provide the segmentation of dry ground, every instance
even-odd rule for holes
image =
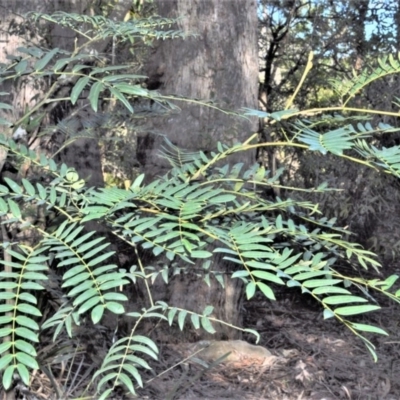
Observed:
[[[261,364],[245,361],[231,365],[220,364],[211,368],[195,363],[178,363],[181,359],[174,346],[161,346],[161,363],[154,365],[154,373],[146,376],[144,380],[150,380],[144,389],[138,390],[138,399],[183,400],[197,399],[308,400],[400,400],[400,306],[387,302],[381,303],[383,310],[360,317],[359,322],[370,323],[383,327],[391,336],[372,335],[371,340],[376,346],[379,359],[376,364],[361,341],[334,320],[323,321],[321,310],[303,296],[294,295],[286,291],[279,294],[277,302],[270,302],[259,296],[245,304],[245,327],[256,329],[262,335],[260,343],[278,357],[274,363]],[[75,389],[63,398],[82,399],[78,394],[90,379],[90,359],[95,363],[90,351],[98,353],[97,349],[87,347],[87,351],[81,354],[81,372],[76,372]],[[54,386],[44,373],[34,379],[30,393],[21,399],[57,399],[61,396],[54,393]],[[130,399],[122,390],[114,400]],[[56,378],[61,388],[63,379]],[[78,355],[74,362],[78,365]]]
[[[342,399],[351,400],[400,400],[400,352],[399,307],[394,305],[386,305],[381,312],[363,318],[364,323],[374,323],[383,327],[390,333],[390,337],[370,337],[377,348],[379,359],[375,364],[361,341],[334,321],[324,321],[321,317],[321,310],[312,310],[308,304],[298,303],[294,300],[283,300],[272,303],[257,299],[246,304],[247,326],[257,329],[261,335],[261,343],[280,359],[272,365],[253,365],[246,363],[232,366],[220,365],[209,371],[205,371],[203,367],[191,364],[179,367],[162,376],[142,394],[142,399],[211,399],[326,400]],[[174,353],[164,351],[165,368],[174,358]]]

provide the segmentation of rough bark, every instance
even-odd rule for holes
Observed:
[[[92,0],[64,0],[60,1],[46,0],[21,0],[13,2],[6,0],[0,0],[0,12],[2,16],[2,23],[3,29],[0,33],[0,39],[3,44],[3,50],[0,55],[0,62],[5,61],[5,54],[15,54],[18,46],[41,46],[50,48],[57,47],[68,50],[73,50],[77,36],[72,30],[51,24],[49,32],[45,37],[37,37],[37,32],[24,15],[30,11],[41,12],[50,14],[55,11],[61,11],[75,13],[92,13]],[[104,186],[102,171],[100,147],[95,139],[79,139],[68,146],[60,155],[60,161],[64,162],[78,171],[82,177],[86,179],[88,186]],[[32,108],[47,88],[48,81],[44,79],[20,79],[16,82],[7,81],[1,85],[1,90],[10,93],[9,101],[14,107],[13,114],[9,120],[13,122],[19,119],[24,113],[26,109]],[[48,117],[47,123],[56,122],[67,117],[77,107],[72,107],[68,102],[61,104],[52,103],[47,107]],[[127,0],[122,0],[115,6],[109,17],[114,20],[122,20],[131,6],[131,2]],[[42,140],[37,140],[29,145],[32,149],[45,151],[54,150],[54,144],[50,146]],[[91,48],[86,51],[94,50],[102,55],[110,42],[106,40],[100,43],[91,44]],[[58,97],[66,97],[71,88],[65,86],[58,91]],[[64,135],[60,132],[56,132],[56,142],[61,143],[66,138],[58,138]],[[0,152],[0,170],[7,155]],[[82,113],[80,115],[81,121],[90,117],[89,113]],[[81,124],[82,131],[85,124]],[[55,113],[55,107],[59,107]],[[78,40],[78,45],[82,44]]]
[[[158,2],[159,14],[164,17],[180,17],[179,28],[197,36],[188,36],[185,40],[177,39],[157,43],[148,63],[146,72],[149,77],[149,88],[158,90],[163,93],[213,101],[222,108],[237,111],[243,107],[257,108],[258,82],[257,24],[257,2],[253,0],[181,0],[163,1]],[[148,179],[158,175],[163,175],[169,166],[157,155],[164,135],[178,147],[190,150],[215,150],[217,140],[230,145],[244,140],[257,130],[257,121],[225,114],[217,110],[184,102],[178,102],[182,112],[156,120],[147,134],[142,137],[138,144],[138,158],[142,163]],[[200,312],[209,304],[215,307],[215,316],[234,324],[240,324],[241,319],[240,312],[241,286],[238,280],[232,281],[226,274],[225,289],[213,280],[210,288],[192,272],[174,278],[167,288],[156,290],[160,297],[165,296],[169,304]],[[227,161],[232,164],[236,162],[243,162],[248,165],[254,161],[254,153],[240,153]],[[220,325],[217,335],[224,338],[238,338],[237,332]],[[214,259],[212,268],[228,272],[231,267],[220,259]]]
[[[237,111],[242,107],[257,107],[258,56],[256,31],[258,22],[256,12],[256,0],[235,0],[222,2],[215,0],[174,0],[157,2],[160,16],[181,17],[178,27],[189,34],[196,34],[185,39],[166,40],[157,44],[146,69],[149,80],[149,87],[154,88],[164,93],[179,95],[192,98],[215,101],[217,105],[225,109]],[[215,150],[217,140],[229,144],[244,140],[253,132],[257,130],[256,122],[224,114],[217,110],[184,102],[177,102],[182,111],[178,114],[159,119],[154,125],[154,131],[169,138],[172,142],[183,148],[190,150]],[[164,137],[154,135],[141,140],[146,144],[140,148],[141,157],[145,159],[145,169],[155,174],[162,173],[165,166],[157,155],[157,150]],[[231,162],[239,161],[248,163],[252,161],[252,154],[238,154]]]
[[[89,187],[93,186],[100,187],[104,186],[104,179],[102,171],[101,156],[101,151],[97,139],[82,138],[72,142],[60,155],[60,159],[70,167],[74,167],[85,180]],[[52,27],[50,42],[52,47],[60,47],[72,51],[74,47],[74,39],[78,40],[78,47],[84,44],[87,39],[80,37],[76,37],[75,33],[69,29],[56,25]],[[59,5],[59,9],[66,12],[93,14],[93,1],[87,0],[80,2],[73,0],[69,0]],[[127,0],[120,0],[113,8],[111,13],[108,18],[115,21],[122,21],[131,6],[131,1]],[[110,39],[92,43],[84,49],[89,53],[92,51],[98,54],[104,54],[110,43]],[[86,109],[79,113],[78,121],[81,120],[81,130],[84,131],[84,120],[92,118],[94,113],[90,109]],[[76,109],[67,104],[67,108],[71,111]],[[63,97],[64,87],[58,97]],[[63,119],[68,115],[62,115]],[[71,89],[65,88],[66,92]]]
[[[355,1],[354,4],[354,11],[355,15],[353,28],[355,37],[355,61],[354,68],[358,73],[362,70],[364,62],[364,58],[366,53],[366,48],[367,46],[365,36],[365,23],[368,11],[369,5],[369,1],[361,1],[363,2]]]

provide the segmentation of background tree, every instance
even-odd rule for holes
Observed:
[[[312,50],[314,55],[312,72],[308,74],[305,83],[301,88],[292,107],[328,107],[339,99],[330,80],[351,81],[354,71],[359,74],[364,69],[370,72],[372,60],[382,53],[394,51],[397,47],[396,40],[399,30],[396,20],[398,5],[394,3],[374,1],[293,1],[264,2],[260,8],[260,44],[261,68],[260,99],[262,106],[267,112],[283,108],[285,99],[293,93],[307,63],[308,54]],[[281,175],[281,185],[292,184],[307,187],[324,182],[343,188],[342,192],[328,193],[305,197],[324,204],[327,215],[338,218],[340,224],[356,234],[363,244],[378,251],[383,258],[392,259],[399,250],[399,243],[391,234],[392,228],[399,232],[400,224],[396,217],[399,195],[397,181],[391,178],[382,180],[379,174],[370,170],[354,168],[345,161],[339,162],[328,157],[319,158],[313,153],[293,151],[277,153],[270,149],[263,154],[263,160],[270,169],[275,170],[281,166],[297,166]],[[350,104],[357,108],[371,108],[394,111],[398,109],[396,95],[398,86],[396,77],[388,75],[351,100]],[[270,129],[267,125],[262,134],[266,140],[280,140],[286,127]],[[389,146],[398,142],[398,133],[394,132],[390,136],[376,134],[375,140],[383,146]],[[377,115],[369,118],[375,123],[382,122],[397,126],[397,117]],[[339,122],[333,118],[336,114],[327,110],[326,121],[332,127]],[[298,198],[302,198],[300,194],[291,194]]]
[[[168,161],[160,157],[160,150],[164,145],[164,137],[180,148],[190,152],[202,151],[208,154],[215,148],[218,141],[231,145],[244,141],[258,129],[256,118],[246,118],[232,114],[244,107],[257,108],[258,65],[257,60],[257,25],[256,2],[252,0],[240,0],[221,2],[217,0],[198,1],[176,0],[156,2],[158,13],[163,17],[176,17],[186,15],[177,26],[189,35],[184,39],[160,42],[155,45],[155,49],[145,67],[149,89],[156,89],[162,93],[194,99],[200,99],[210,102],[208,107],[182,101],[178,102],[180,109],[178,113],[161,118],[153,119],[149,131],[139,137],[138,158],[148,179],[165,174],[170,167]],[[188,309],[200,311],[208,304],[219,304],[215,311],[217,317],[237,325],[240,319],[241,284],[225,276],[224,280],[225,290],[221,290],[220,284],[213,278],[210,286],[193,276],[203,269],[199,263],[186,275],[175,277],[173,282],[168,285],[166,297],[173,304],[185,304]],[[250,152],[229,156],[229,163],[241,163],[248,168],[255,160],[254,153]],[[209,268],[222,272],[228,267],[224,261],[217,257]],[[238,335],[236,331],[225,332],[222,326],[219,335],[227,336]],[[225,114],[219,108],[227,110]]]
[[[120,49],[135,50],[157,38],[179,38],[183,32],[169,28],[178,21],[167,17],[138,19],[134,8],[116,20],[108,7],[100,7],[100,15],[75,14],[59,12],[49,15],[34,12],[30,17],[36,29],[57,32],[56,26],[67,28],[68,38],[80,37],[72,47],[67,39],[64,48],[20,46],[0,67],[0,80],[5,84],[30,78],[50,85],[38,92],[33,107],[23,111],[23,117],[0,120],[5,127],[38,121],[34,130],[28,130],[24,141],[0,137],[0,145],[14,167],[29,166],[29,175],[4,178],[0,188],[0,215],[3,227],[2,246],[4,271],[0,271],[0,324],[1,328],[0,363],[4,388],[11,388],[15,373],[28,385],[31,369],[43,369],[53,382],[56,371],[60,380],[63,369],[54,364],[59,352],[77,375],[82,371],[82,382],[93,372],[89,386],[92,395],[105,399],[122,387],[133,395],[150,365],[146,358],[157,360],[158,344],[167,323],[184,331],[189,322],[197,333],[202,328],[209,334],[215,333],[215,322],[233,328],[232,323],[240,323],[240,293],[251,299],[257,291],[269,300],[275,300],[276,285],[299,288],[322,307],[325,320],[334,317],[363,341],[376,360],[375,346],[362,332],[385,334],[383,328],[353,321],[352,316],[380,309],[365,287],[399,302],[400,292],[395,285],[398,276],[369,280],[341,272],[350,266],[379,268],[374,255],[347,239],[347,231],[335,225],[335,220],[320,216],[319,204],[303,199],[338,190],[320,183],[321,175],[332,176],[330,183],[344,186],[338,177],[348,161],[365,168],[354,175],[353,184],[365,196],[364,171],[375,170],[379,179],[384,174],[399,178],[400,146],[382,147],[384,135],[391,135],[397,128],[365,118],[373,112],[383,118],[398,117],[396,112],[359,108],[372,98],[360,95],[360,88],[369,90],[379,78],[389,79],[400,71],[398,58],[381,58],[372,71],[361,70],[354,79],[337,82],[322,108],[317,108],[309,90],[302,91],[313,68],[310,55],[295,87],[287,86],[288,99],[282,99],[282,109],[272,113],[247,108],[244,118],[233,111],[256,101],[256,80],[247,75],[254,48],[247,45],[246,27],[257,15],[251,3],[231,2],[230,8],[193,3],[195,15],[206,35],[188,39],[191,46],[180,54],[185,42],[177,50],[171,42],[159,42],[147,64],[149,80],[128,64],[119,64]],[[96,188],[81,159],[75,161],[81,175],[46,151],[56,148],[59,153],[79,139],[114,139],[121,144],[120,127],[125,127],[125,134],[139,134],[138,159],[150,173],[137,176],[127,186],[103,185],[101,178]],[[118,239],[119,250],[131,255],[122,269],[113,261],[109,238],[83,231],[85,223],[96,221]],[[253,163],[255,149],[278,147],[272,157],[287,169],[264,168],[265,155],[259,154],[260,164]],[[191,96],[206,96],[205,86],[215,88],[214,102],[199,109],[200,100],[190,100],[183,91],[188,88]],[[37,356],[39,334],[45,339],[48,328],[56,341],[42,358]],[[228,63],[215,45],[222,37],[226,44],[239,41],[239,54],[227,45]],[[355,49],[352,54],[342,55],[345,70],[367,54]],[[232,88],[232,78],[241,71],[255,90],[246,92],[243,83]],[[262,140],[257,143],[252,117],[266,119]],[[199,141],[202,149],[198,150],[185,135],[190,124],[194,133],[205,132]],[[38,233],[37,241],[23,242],[14,233],[23,233],[28,228]],[[233,23],[208,25],[209,10]],[[123,317],[127,324],[105,323],[106,311]],[[310,29],[306,22],[293,34],[299,45]],[[168,56],[176,51],[186,67],[174,76],[179,67]],[[167,90],[169,86],[182,105],[183,121]],[[149,318],[152,333],[138,336],[138,328]],[[134,123],[144,115],[160,118],[139,127]],[[369,10],[354,8],[354,16],[365,22]],[[216,336],[233,337],[231,330],[218,326]],[[86,342],[101,331],[102,345]],[[31,211],[41,209],[44,219],[31,219]],[[146,299],[132,302],[133,287]],[[187,3],[176,2],[177,11],[188,13]],[[42,140],[62,132],[60,143]],[[287,2],[289,22],[294,15],[293,2]],[[101,176],[99,152],[95,147],[97,174]],[[180,79],[188,76],[187,68],[201,81]],[[0,103],[2,111],[14,108],[6,100]],[[101,347],[108,351],[101,360],[95,351]],[[162,292],[160,278],[166,282],[179,272]],[[65,396],[55,384],[58,397],[70,397],[70,388]],[[176,119],[179,127],[165,134]],[[292,109],[304,103],[313,109]],[[229,144],[213,143],[217,136]],[[160,56],[168,61],[159,69]],[[233,98],[238,88],[246,93]],[[52,221],[52,214],[59,214],[60,219]],[[31,147],[37,138],[41,147]],[[43,292],[49,301],[39,301]],[[236,134],[242,143],[234,144]],[[186,149],[177,146],[181,139]]]

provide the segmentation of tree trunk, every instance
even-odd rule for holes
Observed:
[[[148,87],[166,94],[174,94],[186,97],[213,101],[222,108],[237,111],[242,107],[257,108],[258,82],[257,23],[257,2],[253,0],[233,0],[229,1],[211,0],[179,0],[157,1],[159,14],[163,17],[183,17],[179,22],[179,29],[196,34],[185,39],[162,41],[157,43],[148,63],[146,72],[149,77]],[[257,119],[248,120],[242,117],[225,114],[215,109],[179,101],[180,113],[157,119],[151,126],[152,132],[141,137],[138,143],[138,158],[143,164],[148,179],[161,175],[170,167],[158,154],[164,135],[174,144],[181,148],[193,151],[200,150],[207,151],[214,150],[218,141],[231,145],[238,141],[242,142],[257,130]],[[231,280],[227,274],[224,289],[215,280],[209,287],[194,274],[186,274],[177,277],[170,283],[163,293],[170,305],[182,307],[201,313],[206,305],[213,305],[215,309],[215,316],[235,325],[240,325],[240,302],[242,289],[239,280]],[[228,162],[232,164],[242,162],[248,165],[254,162],[254,153],[236,153]],[[233,338],[238,336],[237,332],[220,326],[218,330],[219,336]],[[213,269],[229,271],[230,266],[221,260],[214,258]]]
[[[365,23],[368,11],[369,5],[369,0],[361,2],[358,1],[354,2],[354,11],[355,15],[354,22],[354,29],[353,27],[355,38],[355,61],[354,68],[356,72],[360,73],[363,67],[366,50],[365,27]]]
[[[59,154],[59,159],[70,167],[74,167],[78,172],[81,178],[85,179],[86,183],[88,187],[104,187],[104,179],[102,171],[101,154],[101,150],[98,141],[96,137],[92,139],[83,137],[73,141]],[[86,39],[82,37],[78,37],[75,32],[70,29],[57,25],[53,25],[49,39],[51,48],[58,47],[71,51],[73,50],[75,46],[79,47],[85,43]],[[79,1],[73,0],[67,0],[58,4],[58,9],[65,12],[85,14],[91,14],[94,2],[90,0]],[[94,118],[94,112],[90,109],[85,108],[77,114],[76,122],[77,124],[76,130],[84,134],[85,122]],[[108,18],[119,21],[123,19],[130,7],[130,1],[124,0],[114,7],[112,14]],[[88,52],[91,50],[101,54],[105,51],[109,43],[109,39],[89,45],[92,47],[84,49]],[[69,117],[76,108],[67,102],[64,108],[64,104],[59,104],[61,119]],[[82,103],[78,101],[78,107],[88,101],[85,98]],[[61,88],[60,94],[65,89],[67,93],[70,88]],[[67,137],[63,137],[62,142],[72,138]],[[61,132],[57,132],[58,135],[64,136]],[[93,224],[88,224],[88,226],[93,226]],[[73,41],[78,40],[77,44]]]
[[[49,13],[59,10],[80,13],[89,7],[90,0],[80,1],[71,0],[57,1],[22,0],[11,3],[5,0],[0,0],[1,10],[5,10],[2,25],[4,29],[0,36],[1,41],[6,44],[3,48],[3,54],[0,54],[0,61],[8,54],[22,55],[15,50],[20,46],[28,46],[50,44],[50,47],[73,48],[76,35],[70,30],[53,25],[50,36],[32,38],[31,24],[27,22],[23,15],[30,11]],[[101,169],[99,144],[93,140],[81,139],[69,146],[61,155],[61,160],[76,169],[83,177],[87,178],[88,186],[103,186],[104,182]],[[13,123],[21,117],[30,108],[34,107],[36,95],[42,95],[46,90],[47,83],[44,79],[38,80],[19,78],[17,82],[5,81],[1,86],[2,91],[9,92],[13,107],[13,116],[3,116]],[[46,151],[48,146],[38,139],[30,143],[30,149]],[[0,151],[0,171],[5,161],[6,154]],[[63,114],[62,118],[67,117]]]

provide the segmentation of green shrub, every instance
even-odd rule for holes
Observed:
[[[351,321],[349,317],[380,309],[367,290],[375,290],[399,302],[400,291],[391,291],[398,276],[391,276],[384,280],[365,280],[355,276],[346,276],[337,268],[338,263],[378,269],[379,265],[374,254],[347,240],[347,231],[335,226],[335,220],[324,218],[316,203],[286,199],[268,199],[263,194],[265,188],[279,187],[279,171],[273,174],[258,163],[246,169],[242,164],[229,165],[229,155],[260,147],[279,146],[330,155],[398,176],[400,171],[400,147],[376,148],[367,141],[378,128],[382,133],[394,131],[392,127],[348,124],[323,132],[315,130],[311,122],[304,119],[308,112],[289,109],[271,114],[246,109],[245,115],[267,118],[271,125],[283,119],[291,119],[291,128],[286,140],[281,142],[257,143],[257,134],[230,148],[221,143],[209,156],[201,152],[188,154],[167,142],[164,155],[172,162],[171,170],[167,175],[144,185],[144,175],[139,175],[128,189],[87,187],[76,171],[5,136],[0,137],[0,145],[9,157],[34,166],[36,176],[20,179],[5,177],[0,189],[0,214],[3,230],[3,269],[0,273],[0,330],[3,340],[0,346],[0,368],[3,372],[3,386],[8,389],[16,372],[27,385],[31,370],[41,368],[37,360],[39,330],[51,329],[54,339],[66,334],[72,339],[80,336],[78,327],[87,318],[99,325],[106,311],[133,319],[133,328],[127,337],[116,337],[102,364],[94,373],[92,383],[97,396],[102,399],[109,397],[116,386],[122,384],[132,393],[142,385],[141,370],[150,368],[147,357],[157,360],[158,346],[150,338],[140,335],[137,330],[143,320],[148,317],[172,325],[175,321],[182,330],[186,321],[210,333],[214,333],[213,305],[208,305],[201,314],[153,300],[151,282],[158,274],[168,283],[169,269],[153,270],[142,260],[139,249],[150,250],[155,257],[164,257],[170,261],[171,269],[188,270],[199,259],[206,263],[219,253],[236,267],[230,278],[243,280],[246,295],[249,300],[259,290],[267,299],[274,300],[274,284],[297,288],[321,304],[325,319],[335,317],[363,341],[376,360],[374,345],[364,336],[364,332],[386,334],[381,328]],[[52,77],[55,83],[46,95],[14,125],[40,115],[60,81],[69,77],[72,87],[66,98],[74,105],[84,90],[88,92],[87,100],[95,113],[100,113],[98,102],[109,95],[133,113],[132,102],[139,97],[152,99],[172,108],[159,93],[140,87],[140,76],[125,73],[127,66],[97,67],[90,62],[92,55],[55,49],[20,48],[18,56],[0,71],[2,81],[28,75],[34,77]],[[130,246],[137,257],[137,266],[128,271],[120,270],[112,260],[113,252],[109,250],[110,238],[85,229],[85,223],[95,221]],[[85,17],[60,13],[54,16],[33,15],[55,22],[77,26],[80,22],[103,28],[97,32],[100,36],[113,35],[120,26],[101,17]],[[140,312],[125,312],[125,302],[129,299],[120,289],[129,285],[145,286],[149,306]],[[41,292],[50,290],[46,282],[51,279],[53,293],[58,293],[58,310],[43,318],[46,305],[39,301]],[[350,98],[367,83],[379,78],[381,73],[374,71],[367,76],[362,75],[344,87],[343,95]],[[123,24],[127,37],[155,32],[157,21],[149,28],[136,21]],[[35,231],[39,235],[27,242],[8,241],[5,232]],[[44,217],[58,214],[57,226],[32,218],[32,210],[41,210]],[[399,61],[391,59],[379,62],[387,73],[399,73]],[[360,113],[366,110],[334,106],[330,111]],[[321,193],[335,189],[322,184],[317,187],[304,190]],[[223,282],[218,273],[206,269],[203,278],[206,285],[211,275]],[[50,271],[62,271],[60,282],[51,278]],[[0,102],[0,109],[10,109],[10,105]],[[8,121],[1,119],[3,126],[10,125]],[[47,177],[39,182],[38,175]]]

